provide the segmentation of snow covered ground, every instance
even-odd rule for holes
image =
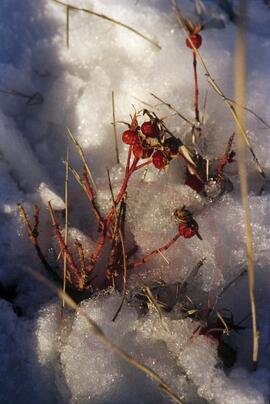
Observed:
[[[178,27],[169,3],[164,0],[73,0],[72,4],[106,14],[138,29],[158,42],[163,49],[158,49],[131,32],[95,17],[71,10],[69,50],[65,45],[65,8],[51,0],[1,0],[0,11],[0,221],[1,256],[0,281],[3,287],[0,315],[0,403],[13,403],[169,403],[168,397],[149,379],[103,347],[91,333],[84,318],[76,313],[67,313],[64,327],[60,331],[60,305],[52,292],[25,273],[22,268],[29,267],[37,271],[43,271],[17,213],[17,202],[22,203],[29,213],[33,204],[38,204],[41,210],[41,238],[48,260],[55,261],[58,251],[50,229],[47,207],[48,199],[59,213],[63,208],[67,127],[71,129],[84,149],[100,191],[99,202],[103,210],[108,210],[110,198],[107,183],[106,166],[110,169],[113,184],[116,188],[122,176],[127,150],[121,143],[119,167],[115,163],[112,123],[111,92],[115,93],[117,120],[127,121],[134,110],[143,108],[142,100],[152,105],[156,103],[150,92],[172,104],[186,116],[193,120],[193,85],[192,56]],[[125,304],[116,321],[111,321],[120,302],[120,295],[102,292],[80,304],[101,327],[110,339],[158,373],[186,403],[265,403],[269,401],[269,337],[270,324],[269,309],[269,223],[269,183],[259,197],[262,181],[249,155],[248,165],[255,258],[258,323],[261,337],[258,369],[252,373],[250,363],[252,344],[250,316],[243,324],[248,328],[232,334],[230,344],[237,352],[237,360],[232,369],[224,370],[218,357],[216,341],[203,335],[191,337],[199,322],[180,318],[177,305],[161,319],[153,308],[145,315],[139,315],[133,304]],[[196,298],[206,305],[205,294],[215,295],[246,267],[243,217],[236,163],[227,169],[235,189],[211,204],[184,184],[183,162],[174,160],[165,174],[151,167],[143,184],[139,173],[131,180],[128,196],[128,234],[139,246],[138,257],[166,243],[177,233],[177,224],[172,215],[175,209],[185,205],[195,214],[203,238],[181,239],[166,253],[169,265],[159,255],[140,269],[131,271],[127,287],[132,290],[162,279],[166,284],[175,284],[186,279],[199,260],[205,257],[206,261],[191,282]],[[259,0],[249,2],[247,85],[246,105],[269,121],[270,111],[269,101],[270,6]],[[201,52],[209,69],[228,97],[234,98],[233,80],[235,27],[224,10],[225,2],[205,1],[206,21]],[[209,158],[221,156],[234,129],[234,123],[223,102],[213,93],[199,69],[201,104],[207,91],[204,132],[204,141],[200,146]],[[74,237],[81,237],[90,253],[94,237],[94,219],[77,184],[70,181],[70,224]],[[232,310],[236,324],[250,313],[247,278],[244,274],[217,302],[217,307]],[[269,176],[269,130],[250,114],[246,114],[249,135],[261,164]],[[190,140],[190,128],[178,118],[174,117],[167,121],[169,128],[186,143]],[[178,0],[185,14],[194,17],[194,1]],[[73,166],[80,167],[80,159],[73,149],[70,160]],[[168,114],[168,109],[163,106],[155,110],[160,117]],[[22,94],[31,96],[37,93],[30,103]],[[119,135],[124,126],[118,125]]]

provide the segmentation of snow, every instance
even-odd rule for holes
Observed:
[[[0,91],[0,256],[0,283],[10,295],[0,299],[0,372],[1,376],[0,403],[139,403],[169,403],[170,399],[151,380],[106,348],[94,335],[82,315],[67,309],[64,321],[60,322],[60,306],[53,293],[22,270],[29,267],[38,272],[44,273],[17,212],[17,203],[22,203],[31,218],[33,204],[40,207],[40,240],[49,262],[56,262],[59,251],[51,230],[47,205],[50,200],[60,221],[63,214],[66,148],[68,143],[67,128],[71,130],[83,148],[98,186],[98,202],[102,212],[107,212],[111,204],[106,168],[109,168],[115,194],[121,185],[128,148],[120,143],[120,166],[115,163],[112,117],[111,94],[115,93],[116,117],[117,121],[129,121],[130,114],[145,107],[144,102],[155,106],[157,102],[149,93],[155,94],[173,105],[186,116],[193,120],[193,77],[191,52],[186,47],[168,3],[162,0],[90,0],[73,0],[72,4],[106,14],[139,30],[162,46],[160,51],[128,30],[84,13],[70,10],[70,49],[65,46],[65,9],[51,0],[2,0],[0,18],[1,48]],[[237,352],[237,361],[231,370],[224,369],[219,358],[217,339],[195,332],[201,324],[198,319],[182,318],[178,301],[171,312],[163,313],[162,320],[152,305],[143,316],[132,298],[139,288],[162,280],[167,286],[187,281],[192,298],[206,309],[208,296],[213,302],[218,295],[216,308],[232,310],[237,324],[250,313],[247,274],[243,275],[222,295],[223,288],[246,268],[243,215],[236,163],[226,170],[235,189],[213,201],[200,195],[184,184],[184,165],[182,160],[173,161],[165,173],[150,167],[143,183],[141,170],[132,177],[128,190],[127,225],[127,250],[136,243],[139,248],[136,257],[141,257],[166,243],[177,234],[178,224],[173,212],[184,205],[193,212],[203,238],[181,239],[165,253],[167,263],[160,254],[140,268],[130,271],[127,287],[131,293],[115,322],[111,321],[120,303],[121,297],[116,291],[99,291],[79,304],[102,329],[109,339],[157,373],[185,403],[265,403],[269,401],[269,260],[269,184],[267,180],[263,193],[258,195],[263,183],[249,154],[248,166],[256,278],[256,292],[258,323],[261,337],[258,368],[254,373],[251,369],[252,333],[250,317],[243,323],[247,328],[230,336],[230,344]],[[258,0],[249,4],[247,83],[246,104],[267,121],[270,113],[268,67],[270,49],[269,6]],[[201,52],[209,69],[228,97],[234,98],[233,80],[235,27],[217,1],[204,1],[206,13],[203,17],[206,21]],[[216,158],[224,153],[228,140],[234,129],[234,123],[222,100],[215,95],[199,70],[201,100],[207,95],[204,136],[197,145],[207,157]],[[69,191],[70,213],[70,242],[79,241],[84,245],[86,256],[92,253],[96,236],[96,221],[78,184],[70,179]],[[247,112],[246,123],[251,141],[265,171],[269,174],[269,129]],[[175,116],[165,121],[171,131],[186,144],[190,144],[190,131],[185,122]],[[81,166],[80,158],[70,141],[71,165],[79,170]],[[184,0],[179,3],[187,15],[194,16],[194,1]],[[207,259],[195,276],[189,276],[201,258]],[[155,112],[164,117],[172,111],[160,105]],[[40,94],[36,103],[26,102],[35,94]],[[106,261],[100,260],[99,269],[104,274]],[[117,124],[119,135],[125,125]]]

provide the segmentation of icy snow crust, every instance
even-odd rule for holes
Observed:
[[[111,202],[106,179],[106,167],[110,168],[113,185],[117,189],[121,181],[127,150],[121,145],[120,151],[121,167],[116,166],[112,128],[111,91],[115,91],[117,119],[127,121],[134,105],[138,110],[144,106],[139,100],[156,104],[148,93],[152,92],[174,105],[187,116],[193,117],[193,79],[190,50],[186,49],[170,9],[164,0],[139,1],[131,0],[92,1],[72,0],[74,5],[93,9],[125,22],[154,38],[162,47],[161,52],[130,32],[85,14],[71,11],[70,50],[65,49],[65,9],[49,0],[2,0],[0,19],[1,44],[0,88],[31,95],[39,91],[45,100],[41,105],[27,105],[24,97],[0,93],[0,163],[1,255],[0,282],[17,293],[13,304],[20,308],[22,316],[17,316],[11,303],[1,299],[0,326],[0,403],[7,403],[166,403],[170,401],[151,381],[103,347],[92,334],[84,318],[74,312],[66,315],[66,324],[60,334],[59,305],[53,294],[22,271],[22,266],[41,270],[17,213],[16,203],[21,202],[29,212],[35,202],[41,207],[42,245],[50,261],[57,257],[56,243],[52,242],[46,205],[49,199],[60,213],[64,206],[64,164],[67,142],[66,127],[70,127],[84,149],[100,189],[99,204],[105,212]],[[202,335],[190,338],[199,324],[195,321],[178,319],[176,308],[161,319],[153,309],[145,316],[139,316],[135,307],[125,304],[115,324],[111,320],[121,302],[118,294],[102,293],[80,304],[99,325],[109,338],[158,373],[186,403],[266,403],[269,399],[269,187],[267,183],[263,195],[257,196],[262,183],[248,155],[251,190],[250,203],[251,207],[255,257],[258,322],[261,334],[260,362],[257,372],[250,372],[251,339],[250,320],[248,328],[232,338],[232,344],[238,352],[238,360],[230,373],[225,373],[221,366],[215,341]],[[183,163],[174,161],[165,175],[151,168],[143,184],[139,173],[130,182],[128,208],[128,233],[139,247],[138,257],[166,243],[177,233],[177,224],[172,215],[175,209],[185,205],[195,214],[203,239],[180,240],[166,254],[169,265],[159,256],[141,269],[130,273],[128,287],[132,289],[161,279],[169,284],[183,281],[201,258],[207,259],[192,284],[202,294],[209,291],[211,296],[245,268],[244,228],[236,165],[229,169],[235,190],[211,204],[184,185]],[[269,121],[270,109],[268,100],[270,89],[268,66],[270,53],[269,7],[259,1],[251,2],[248,40],[249,54],[246,104]],[[235,27],[213,1],[205,2],[209,15],[225,25],[225,29],[206,29],[203,33],[202,55],[211,71],[229,97],[233,98],[233,46]],[[222,154],[235,125],[222,102],[209,89],[205,118],[206,142],[199,145],[210,158]],[[71,239],[79,239],[90,254],[96,234],[94,218],[74,180],[70,185]],[[249,313],[247,278],[243,277],[220,298],[218,306],[233,310],[237,322]],[[269,132],[251,116],[247,114],[247,125],[258,156],[267,173],[269,169]],[[185,142],[190,142],[190,132],[181,120],[173,118],[167,122],[172,131]],[[193,1],[180,1],[185,12],[191,16],[194,12]],[[208,86],[200,74],[200,91],[203,98]],[[72,151],[71,164],[80,168],[78,155]],[[168,115],[168,110],[162,107],[157,111],[160,116]]]

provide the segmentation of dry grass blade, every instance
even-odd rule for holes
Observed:
[[[221,89],[211,75],[200,53],[196,48],[192,42],[189,37],[189,33],[186,27],[184,18],[177,4],[176,0],[172,0],[172,5],[178,22],[180,27],[183,31],[191,46],[196,55],[197,59],[200,64],[206,78],[209,83],[213,89],[222,99],[232,115],[240,134],[248,148],[253,157],[255,163],[260,174],[265,177],[264,171],[254,151],[250,141],[247,135],[247,131],[243,123],[239,118],[239,109],[236,113],[236,108],[230,100],[225,95]]]
[[[144,286],[143,291],[149,301],[153,306],[157,312],[160,318],[160,319],[163,323],[163,326],[165,323],[163,322],[163,318],[159,303],[157,302],[152,293],[150,288],[149,287],[145,287]],[[168,327],[165,327],[167,331],[168,331]]]
[[[51,0],[54,1],[54,2],[72,10],[81,11],[92,15],[108,21],[112,23],[120,26],[132,32],[150,43],[154,46],[159,49],[161,49],[161,46],[150,38],[135,29],[128,25],[105,15],[100,13],[98,13],[89,9],[82,8],[74,6],[75,5],[68,4],[59,0]]]
[[[70,28],[70,7],[67,6],[66,9],[66,44],[67,48],[69,48],[70,42],[70,34],[69,36]]]
[[[118,165],[120,162],[119,157],[119,153],[118,140],[116,124],[115,109],[115,102],[114,91],[112,91],[112,107],[113,119],[113,123],[114,137],[115,145],[116,161]]]
[[[182,119],[192,127],[194,126],[194,123],[183,115],[178,111],[170,104],[166,102],[154,94],[152,93],[149,94],[156,99],[162,104],[166,106],[173,111]]]
[[[52,290],[59,298],[64,300],[67,305],[74,310],[76,310],[78,314],[85,318],[88,324],[90,329],[93,333],[100,341],[106,347],[112,352],[135,368],[139,370],[154,381],[160,389],[170,397],[175,402],[180,404],[184,404],[182,400],[178,396],[163,380],[159,375],[150,368],[144,365],[132,356],[127,353],[115,344],[109,340],[102,330],[92,319],[85,311],[78,307],[78,306],[71,297],[60,289],[54,286],[55,285],[40,274],[35,272],[29,268],[24,268],[22,269],[32,276],[38,281],[44,284]]]
[[[67,144],[66,162],[65,165],[65,222],[64,239],[65,245],[68,246],[68,192],[69,172],[69,144]],[[63,261],[63,286],[62,288],[64,294],[66,291],[67,268],[67,257],[66,252],[64,252]],[[65,303],[64,299],[63,301],[62,299],[61,310],[61,318],[63,318]]]
[[[220,313],[218,312],[217,311],[217,316],[219,320],[220,320],[224,327],[224,331],[223,331],[225,335],[229,336],[230,332],[228,327],[224,319]]]
[[[234,100],[227,98],[228,101],[234,104],[238,107],[242,109],[243,109],[251,114],[265,126],[266,126],[266,128],[270,129],[270,125],[262,118],[255,112],[251,109],[245,106],[241,105],[240,105]]]
[[[247,273],[247,270],[245,269],[243,270],[236,276],[224,286],[224,287],[218,295],[217,298],[218,299],[233,285],[242,277]]]
[[[78,142],[73,135],[70,129],[68,127],[67,129],[68,133],[70,137],[75,145],[80,156],[86,168],[89,178],[90,178],[95,190],[96,191],[97,191],[97,187],[96,185],[90,169],[85,157],[83,150]]]
[[[70,278],[75,288],[80,291],[83,290],[84,284],[83,285],[83,280],[80,272],[68,248],[63,237],[62,236],[59,226],[56,220],[55,214],[50,202],[48,202],[48,205],[51,218],[52,225],[55,233],[55,236],[59,245],[60,249],[66,256],[67,262],[69,266],[70,271],[69,272]]]
[[[245,154],[245,146],[243,139],[240,135],[240,129],[238,125],[236,125],[238,149],[238,166],[241,188],[242,202],[244,210],[244,217],[246,233],[246,241],[247,261],[249,285],[249,293],[251,306],[253,338],[253,353],[252,358],[254,366],[256,366],[258,360],[259,334],[257,328],[255,294],[254,258],[252,234],[250,215],[250,211],[248,195],[248,184]],[[238,21],[236,48],[236,74],[235,78],[236,90],[237,113],[242,127],[244,124],[244,110],[237,105],[244,105],[245,91],[245,84],[246,72],[245,68],[246,50],[246,41],[245,37],[246,27],[246,0],[239,0],[239,14],[241,17]]]

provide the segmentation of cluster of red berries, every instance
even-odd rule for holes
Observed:
[[[129,129],[123,132],[122,137],[123,144],[124,143],[131,146],[133,154],[137,159],[143,159],[151,157],[153,165],[158,169],[164,169],[169,163],[171,159],[177,156],[179,147],[179,141],[175,138],[166,136],[163,130],[159,126],[157,117],[150,117],[150,121],[145,121],[140,127],[136,121],[132,122]]]
[[[203,239],[202,238],[199,232],[199,228],[198,224],[193,217],[191,212],[184,207],[180,209],[177,209],[174,213],[175,217],[180,221],[178,230],[180,235],[181,236],[185,238],[191,238],[196,235],[201,241]]]

